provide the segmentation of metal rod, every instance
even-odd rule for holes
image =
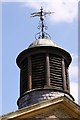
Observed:
[[[44,28],[48,27],[46,25],[45,27],[44,21],[44,17],[47,15],[49,15],[55,12],[44,12],[42,7],[41,6],[40,12],[35,12],[31,14],[31,17],[40,17],[40,21],[41,25],[38,27],[40,30],[41,31],[37,34],[35,35],[39,35],[38,38],[43,38],[41,39],[46,38],[50,38],[50,36],[46,33],[44,32]]]
[[[63,84],[63,89],[66,90],[66,80],[65,71],[65,67],[64,58],[62,58],[62,72]]]
[[[28,90],[31,90],[32,88],[32,68],[31,61],[31,57],[28,57]]]
[[[50,71],[49,58],[49,54],[46,54],[46,85],[49,86],[50,86]]]
[[[70,94],[70,87],[69,76],[68,68],[66,68],[67,80],[67,84],[68,88],[67,88]]]

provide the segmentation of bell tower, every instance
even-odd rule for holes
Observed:
[[[46,100],[53,99],[57,97],[64,96],[64,95],[71,99],[71,100],[75,100],[74,99],[70,93],[69,75],[68,70],[70,64],[72,59],[69,53],[62,48],[60,47],[51,40],[49,35],[45,32],[45,28],[47,28],[44,23],[44,18],[47,14],[51,14],[53,12],[44,12],[42,7],[41,6],[40,12],[36,12],[31,14],[32,17],[36,17],[36,16],[40,17],[40,23],[38,27],[40,30],[40,32],[36,34],[36,40],[32,43],[30,44],[28,48],[21,52],[18,56],[16,60],[17,64],[20,69],[20,96],[17,102],[18,107],[19,109],[21,108],[42,102]]]

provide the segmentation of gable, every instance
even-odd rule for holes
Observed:
[[[75,118],[77,119],[75,120],[79,120],[80,118],[80,106],[79,106],[71,100],[68,98],[64,96],[62,97],[57,98],[50,100],[46,100],[48,101],[43,102],[27,107],[24,108],[16,111],[12,113],[10,113],[6,115],[5,114],[2,118],[4,119],[2,120],[9,120],[7,119],[12,120],[27,118],[35,118],[33,119],[39,118],[45,120],[47,118],[55,118],[59,120],[61,118],[73,118],[71,119],[74,120],[76,119],[72,119]]]
[[[56,107],[58,108],[54,108],[54,107],[50,109],[50,108],[47,110],[45,110],[40,113],[36,115],[31,117],[32,118],[38,118],[36,119],[41,118],[39,119],[43,118],[41,119],[50,118],[58,118],[56,119],[63,118],[71,118],[73,117],[69,114],[71,113],[69,113],[63,108],[59,105],[59,106]]]

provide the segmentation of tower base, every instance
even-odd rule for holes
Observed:
[[[32,105],[43,101],[57,98],[62,96],[66,96],[73,101],[74,101],[74,99],[72,95],[66,92],[60,90],[50,89],[36,89],[29,91],[24,94],[24,95],[19,98],[17,102],[18,108],[19,109]]]

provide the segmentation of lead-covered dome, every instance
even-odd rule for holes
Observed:
[[[29,48],[41,46],[48,46],[59,47],[56,43],[49,39],[40,39],[36,40],[32,43],[29,45]]]

